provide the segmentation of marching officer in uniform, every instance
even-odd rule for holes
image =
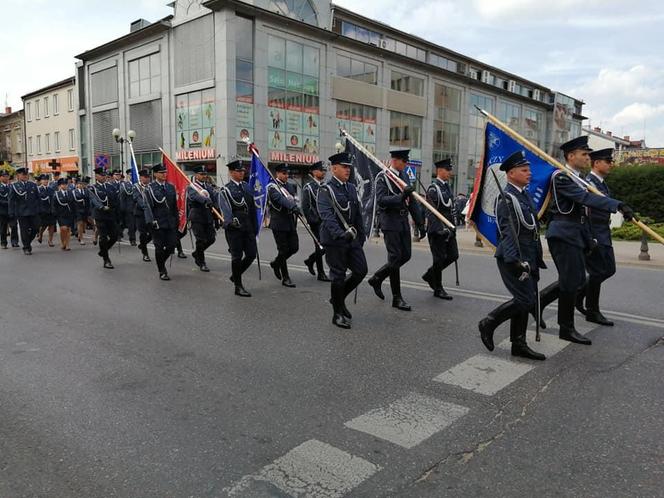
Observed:
[[[71,227],[74,223],[76,218],[77,204],[72,190],[69,189],[67,179],[61,177],[57,182],[58,188],[54,193],[51,201],[52,213],[56,220],[60,228],[60,235],[61,249],[65,251],[71,251],[69,245],[71,237]]]
[[[85,245],[84,237],[90,215],[90,208],[89,195],[86,187],[86,183],[89,183],[89,178],[86,177],[77,179],[76,189],[72,190],[72,195],[76,204],[75,216],[76,234],[78,241],[80,245]]]
[[[506,172],[508,183],[504,190],[505,198],[499,197],[496,212],[499,241],[495,256],[499,272],[505,286],[512,295],[512,299],[500,305],[479,322],[481,340],[490,352],[494,350],[493,336],[496,326],[511,318],[510,327],[511,355],[536,360],[545,360],[545,356],[530,349],[526,341],[529,312],[536,304],[539,269],[546,268],[542,256],[542,248],[539,236],[539,223],[537,219],[537,211],[531,197],[525,189],[531,178],[530,166],[522,150],[512,153],[501,165],[500,169]]]
[[[94,170],[95,176],[95,184],[88,186],[90,203],[92,207],[92,215],[95,221],[96,235],[99,246],[99,250],[98,254],[103,260],[103,267],[107,269],[112,269],[114,268],[109,257],[109,251],[117,240],[118,234],[117,221],[117,212],[119,204],[118,196],[115,189],[107,184],[107,176],[104,168],[97,168]]]
[[[369,284],[380,299],[385,298],[381,288],[383,280],[389,276],[393,299],[392,306],[402,311],[411,311],[411,306],[402,298],[400,284],[400,269],[411,257],[411,234],[408,218],[409,212],[418,228],[420,238],[424,238],[426,234],[422,213],[419,206],[411,196],[415,189],[411,186],[410,181],[404,170],[409,159],[409,149],[391,151],[392,164],[390,168],[391,173],[405,182],[407,186],[403,189],[384,171],[377,173],[375,181],[376,203],[378,207],[379,224],[384,236],[384,240],[388,255],[387,263],[380,268],[369,280]]]
[[[442,283],[442,271],[457,260],[459,256],[455,230],[450,229],[431,213],[427,211],[427,234],[433,259],[433,264],[422,277],[434,291],[434,296],[446,300],[454,299],[444,289]],[[426,199],[431,204],[447,219],[456,226],[456,210],[454,197],[449,184],[453,168],[450,159],[444,159],[435,163],[436,171],[436,178],[426,191]]]
[[[321,187],[318,193],[318,209],[321,219],[320,240],[325,249],[326,260],[330,268],[331,286],[331,301],[333,308],[333,324],[341,328],[351,329],[352,316],[345,304],[346,297],[362,282],[368,271],[366,258],[362,248],[366,238],[359,200],[355,185],[349,182],[352,163],[351,155],[345,152],[333,155],[329,159],[331,164],[332,178]],[[352,273],[346,278],[347,269]]]
[[[297,286],[290,280],[287,264],[287,259],[299,251],[299,241],[297,231],[297,214],[301,213],[295,199],[296,186],[288,181],[288,167],[285,163],[275,167],[276,182],[270,182],[267,187],[267,194],[270,217],[269,226],[273,233],[278,252],[277,256],[270,264],[276,277],[282,281],[282,285],[291,288]]]
[[[24,167],[16,169],[17,180],[10,185],[8,208],[8,212],[9,218],[16,218],[18,222],[24,255],[32,255],[32,248],[31,243],[37,235],[39,230],[39,207],[40,198],[37,185],[33,182],[28,180],[28,169]]]
[[[55,187],[50,187],[48,175],[42,174],[37,178],[39,182],[38,186],[39,200],[39,221],[40,227],[37,239],[40,244],[42,243],[44,231],[48,231],[48,247],[54,247],[53,239],[56,231],[56,219],[52,212],[52,208],[51,204],[53,196],[58,185],[59,179],[55,182]],[[60,178],[66,182],[67,179]]]
[[[301,207],[306,220],[317,239],[320,240],[320,233],[321,219],[318,212],[317,203],[317,196],[322,182],[325,176],[325,167],[322,161],[318,161],[310,167],[310,173],[313,180],[306,184],[303,189]],[[318,281],[329,282],[330,280],[325,273],[323,262],[324,251],[317,246],[314,251],[304,262],[311,274],[317,275]],[[314,264],[316,268],[314,271]]]
[[[206,176],[205,166],[199,165],[194,167],[194,176],[192,183],[196,186],[188,185],[186,191],[187,199],[188,217],[195,241],[195,249],[192,253],[195,264],[204,272],[210,271],[206,263],[205,256],[205,250],[216,241],[215,218],[211,210],[214,205],[214,191],[208,187],[204,180]]]
[[[130,243],[131,246],[136,246],[136,228],[134,212],[134,186],[130,180],[124,180],[119,183],[120,212],[121,218],[121,238],[125,228],[127,229]],[[127,178],[131,179],[132,168],[126,170]]]
[[[256,235],[258,231],[256,209],[253,193],[249,189],[248,184],[243,180],[245,175],[245,165],[239,160],[235,160],[227,164],[229,171],[230,180],[219,193],[219,206],[223,213],[225,233],[232,259],[231,265],[232,269],[231,279],[235,287],[235,295],[242,297],[251,297],[251,294],[243,287],[242,275],[251,265],[257,255]]]
[[[614,275],[616,271],[615,257],[612,243],[610,223],[610,212],[599,209],[590,209],[590,222],[592,237],[597,243],[593,250],[585,256],[586,266],[589,276],[587,284],[585,299],[586,317],[587,321],[607,326],[614,326],[613,322],[607,319],[601,312],[599,306],[599,301],[602,282]],[[610,197],[610,193],[605,181],[610,171],[613,159],[612,155],[614,149],[609,148],[591,152],[590,157],[593,169],[585,179],[606,196]]]
[[[175,251],[177,243],[178,216],[177,195],[174,186],[166,181],[167,169],[163,164],[157,164],[152,169],[155,179],[146,187],[145,194],[148,209],[145,209],[146,223],[151,227],[153,243],[155,247],[155,257],[160,279],[165,281],[170,280],[166,267],[166,261]]]
[[[546,236],[551,254],[559,274],[559,281],[542,290],[541,299],[541,309],[558,297],[558,311],[559,337],[564,340],[590,346],[591,340],[578,333],[574,326],[574,309],[580,292],[585,295],[586,274],[585,261],[585,254],[593,250],[595,243],[592,238],[588,213],[588,208],[612,212],[621,211],[627,220],[631,220],[633,215],[632,209],[620,201],[590,193],[580,180],[580,169],[589,165],[590,159],[587,136],[580,136],[561,145],[570,174],[557,170],[552,174],[552,199],[550,203],[549,222]]]
[[[18,238],[17,223],[15,218],[9,216],[9,198],[11,187],[10,182],[10,175],[8,171],[4,170],[0,170],[0,247],[3,249],[7,249],[8,245],[7,238],[9,234],[12,247],[19,247]]]
[[[145,262],[151,262],[148,252],[147,245],[152,239],[150,228],[146,221],[146,217],[145,213],[146,207],[145,189],[150,182],[150,173],[147,169],[143,169],[138,172],[139,180],[134,187],[133,193],[134,201],[134,209],[133,214],[135,222],[134,222],[139,234],[139,240],[138,247],[142,254],[142,260]]]
[[[116,238],[121,241],[122,239],[124,222],[120,197],[120,189],[122,182],[122,172],[119,168],[108,172],[106,184],[107,189],[112,190],[118,202],[117,206],[115,209],[115,218],[116,228],[118,231]]]

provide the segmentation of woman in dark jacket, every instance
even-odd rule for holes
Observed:
[[[66,179],[59,179],[57,183],[57,189],[52,198],[52,214],[56,217],[60,230],[61,249],[65,251],[70,251],[69,244],[71,236],[71,228],[76,218],[76,201],[71,190],[68,187]]]

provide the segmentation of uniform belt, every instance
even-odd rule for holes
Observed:
[[[552,220],[563,221],[569,221],[576,222],[581,224],[585,224],[586,218],[585,214],[572,214],[566,215],[559,213],[553,214]]]

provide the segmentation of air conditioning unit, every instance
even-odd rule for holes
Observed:
[[[482,70],[481,77],[481,81],[484,83],[490,83],[490,79],[491,75],[489,71],[487,70]]]
[[[533,92],[533,99],[539,101],[541,100],[541,93],[539,89],[535,89]]]
[[[509,80],[508,83],[508,91],[514,93],[516,90],[516,82],[513,80]]]

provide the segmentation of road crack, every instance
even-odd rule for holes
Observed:
[[[629,355],[624,359],[617,363],[606,368],[592,371],[589,375],[594,375],[612,372],[621,368],[630,362],[637,357],[648,352],[654,348],[664,346],[664,335],[654,341],[649,345],[643,349],[635,352]]]
[[[413,482],[415,485],[428,480],[430,476],[440,468],[450,462],[455,461],[460,464],[467,464],[476,456],[483,452],[493,444],[501,439],[509,432],[519,424],[520,424],[527,415],[532,404],[536,402],[538,398],[548,390],[551,385],[563,372],[562,369],[541,387],[524,403],[518,416],[512,420],[505,423],[502,429],[492,436],[477,443],[471,448],[455,452],[448,455],[435,463],[423,471]],[[500,409],[497,415],[494,416],[493,421],[503,414],[503,409]]]

